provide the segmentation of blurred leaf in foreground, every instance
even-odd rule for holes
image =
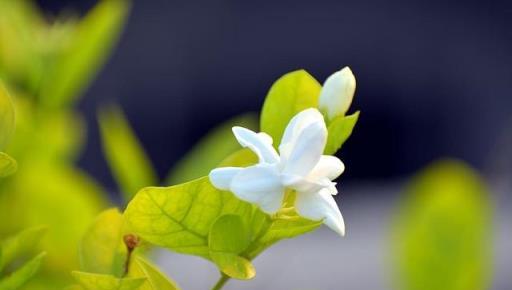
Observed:
[[[15,118],[14,107],[10,96],[6,89],[0,80],[0,150],[3,150],[8,142],[14,130],[15,124]]]
[[[7,238],[0,243],[0,290],[13,290],[18,289],[29,281],[37,272],[41,266],[41,262],[46,253],[43,252],[33,258],[27,262],[25,262],[26,258],[33,255],[38,250],[38,245],[44,236],[47,228],[42,226],[27,229]],[[10,273],[6,274],[6,268]]]
[[[206,175],[222,161],[232,153],[239,150],[240,146],[234,137],[233,139],[232,126],[241,126],[250,129],[256,130],[258,126],[257,116],[249,113],[234,118],[227,121],[215,128],[207,135],[200,140],[177,164],[171,171],[166,179],[166,184],[171,185],[177,184],[195,179]]]
[[[127,16],[129,6],[129,2],[124,0],[103,0],[98,3],[78,24],[74,32],[69,40],[69,45],[61,54],[43,82],[43,86],[41,92],[42,101],[53,107],[57,106],[66,105],[78,98],[107,58],[111,49],[116,42]]]
[[[410,290],[480,290],[489,288],[490,244],[490,197],[485,185],[477,173],[462,162],[451,160],[444,160],[431,164],[412,180],[407,190],[406,200],[402,205],[396,221],[393,244],[397,260],[399,289]]]
[[[43,259],[46,254],[43,252],[35,257],[31,260],[26,263],[12,273],[7,277],[0,280],[0,290],[14,290],[18,289],[26,283],[30,279],[36,274],[40,267]]]
[[[106,158],[116,180],[124,196],[126,201],[129,201],[136,192],[144,187],[157,184],[157,178],[152,165],[143,148],[132,129],[123,113],[119,107],[109,107],[111,108],[101,110],[98,115],[102,142],[103,151]]]
[[[44,235],[47,230],[47,226],[40,226],[27,229],[15,235],[8,238],[1,242],[0,247],[0,271],[2,271],[5,267],[16,259],[24,256],[34,251]]]

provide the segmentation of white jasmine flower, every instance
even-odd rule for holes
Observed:
[[[327,131],[323,116],[317,109],[312,108],[303,111],[293,117],[286,129],[279,147],[279,155],[272,145],[272,138],[265,133],[256,133],[248,129],[240,127],[233,127],[233,132],[239,143],[253,151],[259,157],[259,163],[246,168],[234,167],[217,168],[211,171],[209,175],[212,184],[218,189],[231,191],[240,199],[256,204],[266,213],[273,214],[281,208],[286,189],[293,189],[296,193],[296,199],[295,208],[301,216],[314,220],[322,220],[329,227],[339,234],[344,236],[344,222],[342,216],[332,195],[337,194],[337,190],[333,181],[344,171],[344,164],[337,157],[322,155],[327,139]]]
[[[349,67],[345,67],[341,70],[336,72],[329,77],[327,79],[324,84],[319,97],[319,107],[322,112],[326,113],[329,120],[331,120],[338,116],[344,116],[348,110],[352,102],[356,86],[356,81],[354,76]]]

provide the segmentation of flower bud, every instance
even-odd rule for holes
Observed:
[[[328,119],[331,120],[338,116],[344,116],[350,107],[354,94],[356,86],[356,81],[354,76],[349,67],[345,67],[341,70],[336,72],[327,78],[320,93],[319,102],[319,108]]]

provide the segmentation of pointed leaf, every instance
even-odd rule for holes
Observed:
[[[28,254],[36,248],[42,238],[45,234],[47,230],[47,226],[40,226],[27,229],[15,235],[4,240],[0,245],[0,271],[2,271],[7,265],[15,260],[15,259]]]
[[[157,178],[150,161],[128,122],[119,107],[113,107],[100,111],[98,116],[101,132],[103,151],[116,180],[121,189],[126,201],[130,200],[136,192],[144,187],[157,184]]]
[[[251,242],[250,232],[239,215],[223,215],[217,219],[211,228],[209,235],[209,241],[210,255],[212,259],[217,265],[222,272],[231,277],[239,279],[248,279],[253,278],[255,274],[255,270],[250,261],[240,256],[248,247]]]
[[[395,239],[393,244],[397,260],[399,279],[402,283],[399,288],[410,290],[467,290],[488,289],[490,280],[490,264],[492,245],[488,237],[492,236],[491,229],[490,195],[481,178],[476,172],[463,163],[451,160],[434,162],[412,180],[407,190],[406,200],[401,206],[395,225]]]
[[[175,282],[167,277],[162,273],[153,265],[140,256],[136,256],[133,262],[130,267],[129,277],[146,277],[146,282],[138,290],[178,290],[180,289]]]
[[[80,265],[80,269],[85,272],[92,272],[100,274],[109,274],[120,278],[124,273],[127,254],[127,250],[122,240],[123,236],[122,228],[123,224],[123,217],[117,209],[113,208],[105,211],[100,214],[95,221],[87,231],[79,246]]]
[[[292,117],[298,113],[308,108],[314,107],[318,107],[318,98],[320,93],[321,87],[317,80],[304,70],[299,70],[287,74],[278,79],[272,86],[266,97],[262,110],[260,123],[261,131],[268,133],[273,139],[275,148],[279,145],[285,129]]]
[[[51,70],[47,73],[42,85],[42,100],[51,107],[60,106],[68,104],[80,96],[83,91],[103,64],[111,51],[119,36],[127,16],[129,6],[127,1],[123,0],[105,0],[100,2],[81,21],[69,40],[70,44],[59,57],[58,61]]]
[[[8,176],[16,172],[18,167],[17,164],[16,160],[7,154],[3,152],[0,152],[0,178]]]
[[[220,163],[224,159],[234,152],[240,149],[240,145],[233,136],[232,129],[233,126],[240,126],[257,131],[258,124],[257,117],[253,114],[245,114],[227,121],[215,128],[206,136],[199,141],[171,171],[166,180],[167,184],[172,185],[192,180],[206,175]]]
[[[37,256],[12,273],[7,277],[0,280],[0,289],[5,290],[13,290],[18,289],[21,287],[30,279],[36,274],[40,267],[43,259],[46,254],[42,253]]]
[[[336,118],[329,124],[328,129],[328,138],[326,146],[323,154],[332,155],[336,153],[350,136],[358,120],[359,116],[359,111],[358,111],[352,115],[344,116],[340,116]]]
[[[81,286],[87,290],[139,290],[146,280],[146,278],[117,278],[111,275],[97,274],[76,271],[72,273],[75,279]]]

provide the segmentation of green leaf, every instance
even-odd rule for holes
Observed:
[[[328,138],[326,146],[324,150],[324,154],[331,155],[335,154],[342,146],[345,142],[350,136],[358,120],[359,116],[359,111],[351,115],[345,116],[340,116],[336,118],[329,124],[328,129]]]
[[[141,286],[146,282],[146,278],[117,278],[113,276],[109,275],[88,273],[84,272],[74,271],[73,276],[78,283],[87,290],[139,290]]]
[[[0,245],[0,271],[2,271],[5,267],[16,259],[20,257],[28,254],[36,248],[42,238],[45,234],[47,230],[47,226],[40,226],[36,227],[30,228],[4,240]]]
[[[231,277],[239,279],[252,279],[255,275],[255,270],[251,263],[245,258],[240,256],[249,246],[251,242],[250,232],[239,215],[223,215],[218,218],[212,226],[209,235],[209,240],[210,256],[222,272]]]
[[[208,235],[212,225],[218,217],[227,214],[238,214],[248,224],[252,224],[253,219],[264,219],[268,218],[252,205],[237,199],[230,192],[218,190],[211,185],[207,176],[190,182],[165,188],[151,187],[142,189],[129,204],[125,212],[125,219],[127,223],[128,230],[132,231],[144,239],[154,244],[171,249],[177,252],[200,256],[209,259]],[[253,234],[260,229],[251,229]]]
[[[253,278],[256,274],[255,268],[251,262],[247,259],[238,255],[229,253],[221,252],[212,252],[211,255],[212,259],[222,272],[232,278],[243,280],[248,280]]]
[[[3,152],[0,152],[0,178],[8,176],[12,174],[17,171],[17,161],[7,154]]]
[[[99,2],[82,20],[78,25],[69,40],[69,45],[62,53],[59,57],[56,63],[48,73],[42,83],[41,96],[43,102],[52,107],[58,107],[68,104],[76,99],[83,91],[94,77],[107,58],[114,45],[117,41],[128,13],[128,2],[124,0],[104,0]]]
[[[85,234],[79,246],[80,269],[85,272],[92,272],[100,274],[109,274],[120,278],[124,274],[127,255],[127,249],[123,242],[123,216],[117,209],[113,208],[105,211],[100,214]]]
[[[5,290],[13,290],[18,289],[26,283],[30,279],[36,274],[40,267],[43,259],[46,254],[43,252],[28,262],[4,279],[0,280],[0,289]]]
[[[4,149],[6,145],[9,141],[12,134],[14,130],[15,124],[15,119],[14,108],[12,103],[11,98],[7,90],[4,86],[0,80],[0,149]]]
[[[299,235],[313,230],[320,226],[322,222],[316,222],[301,218],[292,209],[286,208],[273,217],[266,214],[253,205],[238,199],[230,192],[218,190],[211,185],[207,176],[184,184],[164,188],[152,187],[146,188],[140,191],[129,204],[124,214],[127,225],[127,231],[131,231],[150,243],[170,249],[176,252],[200,256],[216,263],[224,273],[242,279],[248,279],[254,275],[254,270],[249,261],[277,241]],[[230,224],[238,230],[226,234],[227,227],[224,223]],[[233,221],[234,217],[223,219],[218,218],[226,215],[233,215],[238,216],[239,221]],[[247,228],[248,233],[241,231],[240,220]],[[214,251],[219,247],[230,251]],[[222,234],[227,241],[222,242]],[[250,243],[246,245],[248,236]],[[213,240],[214,250],[211,250]],[[218,220],[219,224],[213,225]]]
[[[304,70],[299,70],[287,74],[283,76],[275,82],[268,93],[262,109],[260,123],[261,131],[268,133],[273,138],[274,146],[278,146],[285,129],[291,118],[300,112],[308,108],[314,107],[318,107],[318,98],[320,93],[321,87],[317,80]]]
[[[402,283],[399,289],[414,290],[476,290],[489,288],[492,244],[490,243],[491,229],[490,195],[484,183],[477,173],[462,162],[451,160],[444,160],[433,163],[413,178],[406,192],[406,198],[402,204],[395,222],[393,243],[399,279]]]
[[[172,185],[188,181],[207,175],[213,169],[223,160],[235,151],[239,150],[240,146],[234,137],[232,131],[232,126],[241,126],[250,129],[256,130],[258,126],[257,117],[253,114],[245,114],[229,120],[225,122],[213,130],[199,141],[171,171],[166,180],[166,184]]]
[[[256,154],[249,149],[248,148],[244,148],[237,151],[230,155],[221,162],[217,167],[245,167],[253,165],[257,163],[258,163],[258,158]]]
[[[99,213],[107,204],[105,199],[106,195],[96,183],[81,172],[68,166],[36,162],[28,164],[15,175],[7,180],[0,189],[0,220],[10,221],[6,223],[0,223],[0,231],[5,232],[11,232],[39,224],[45,224],[51,229],[41,242],[40,248],[48,253],[45,264],[51,269],[75,269],[79,267],[77,251],[77,247],[85,232]]]
[[[146,282],[138,290],[178,290],[180,289],[175,282],[168,278],[162,273],[153,265],[140,256],[136,256],[130,267],[129,277],[146,277]]]
[[[249,245],[251,241],[250,238],[250,232],[239,215],[228,214],[219,217],[212,226],[209,233],[209,247],[211,252],[224,252],[236,254],[241,254]]]
[[[126,202],[130,200],[136,192],[146,186],[154,185],[158,182],[150,161],[141,145],[119,107],[109,107],[111,108],[101,110],[98,116],[101,132],[103,151],[119,186],[124,194]]]

